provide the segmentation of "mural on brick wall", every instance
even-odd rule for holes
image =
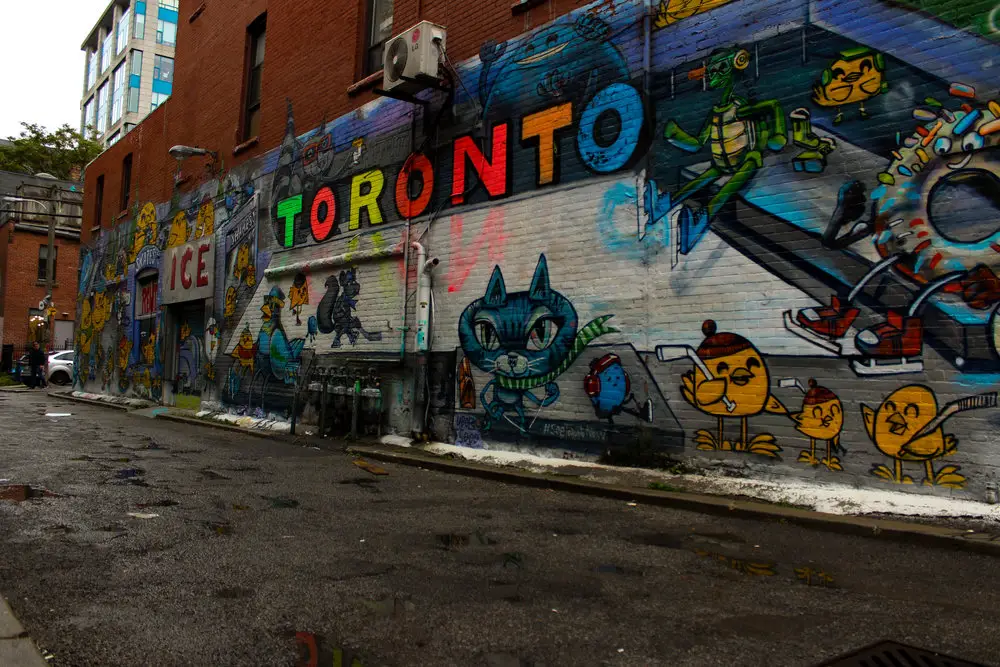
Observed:
[[[128,232],[111,232],[83,252],[77,384],[149,396],[162,373],[162,311],[153,292],[145,309],[143,287],[161,252],[203,233],[217,237],[216,288],[206,322],[191,327],[190,369],[205,368],[202,387],[233,412],[286,419],[311,354],[332,366],[356,360],[398,370],[409,384],[415,348],[448,356],[448,383],[432,377],[414,391],[433,391],[438,420],[429,436],[465,444],[592,459],[652,462],[669,453],[819,479],[979,493],[996,477],[989,435],[1000,423],[994,392],[1000,383],[1000,69],[1000,50],[990,11],[943,12],[943,3],[920,3],[919,22],[907,4],[875,0],[661,0],[602,0],[511,39],[487,39],[470,60],[445,67],[452,92],[428,91],[425,106],[383,98],[305,132],[295,126],[294,100],[289,100],[282,144],[226,175],[211,175],[191,193],[135,211]],[[385,418],[388,428],[407,434],[417,406],[400,384]],[[432,280],[429,300],[418,303],[417,281]],[[416,244],[439,264],[416,267]]]

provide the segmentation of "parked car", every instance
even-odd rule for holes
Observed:
[[[48,354],[48,371],[46,377],[49,383],[57,385],[67,385],[72,382],[74,361],[75,354],[73,350],[66,350]],[[28,379],[30,372],[29,356],[26,352],[18,361],[15,371],[15,376],[22,382]]]

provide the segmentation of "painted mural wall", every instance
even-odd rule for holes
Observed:
[[[388,392],[387,427],[408,434],[419,394],[427,391],[433,436],[470,447],[515,449],[575,458],[656,462],[658,456],[679,456],[771,473],[979,496],[997,477],[997,391],[1000,386],[1000,38],[994,8],[954,14],[931,3],[888,3],[872,0],[650,2],[603,0],[508,41],[484,43],[478,56],[444,73],[454,92],[427,92],[426,107],[383,98],[309,132],[295,126],[294,101],[289,99],[285,140],[267,155],[228,173],[210,174],[196,193],[137,208],[134,220],[83,251],[77,381],[82,387],[160,398],[163,383],[238,413],[287,418],[306,358],[335,359],[403,370]],[[159,336],[164,251],[210,234],[215,238],[215,293],[200,320],[169,344]],[[418,304],[415,242],[438,260],[429,304]],[[166,344],[180,345],[182,364],[163,365]],[[415,364],[414,354],[426,348],[431,364]],[[428,368],[412,393],[413,368]],[[418,326],[422,305],[429,311],[430,328]]]

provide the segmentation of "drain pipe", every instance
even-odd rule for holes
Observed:
[[[426,354],[429,350],[430,334],[430,300],[432,281],[432,271],[439,263],[439,259],[435,257],[428,260],[425,248],[420,242],[412,241],[409,246],[417,251],[416,266],[416,276],[417,280],[416,291],[417,302],[416,307],[416,331],[415,340],[417,356],[417,364],[414,370],[413,385],[413,411],[411,417],[411,429],[415,437],[420,438],[425,432],[426,393],[423,391],[426,384]]]

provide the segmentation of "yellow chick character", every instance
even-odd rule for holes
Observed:
[[[802,451],[797,461],[807,463],[815,467],[822,464],[831,470],[843,470],[840,460],[834,453],[842,449],[840,445],[840,434],[843,427],[843,407],[839,398],[830,390],[817,384],[814,379],[809,379],[809,389],[803,399],[802,411],[789,415],[796,425],[797,430],[810,438],[810,452]],[[816,457],[816,440],[825,440],[827,444],[827,457],[821,460]]]
[[[787,414],[785,407],[770,393],[768,369],[759,351],[745,338],[735,333],[717,331],[715,320],[706,320],[701,328],[705,338],[695,353],[702,363],[682,376],[682,394],[686,401],[704,413],[718,416],[718,439],[706,430],[698,430],[694,436],[699,449],[747,451],[776,458],[781,450],[772,434],[760,434],[748,442],[748,417],[764,412]],[[724,440],[724,417],[739,417],[741,421],[741,441],[731,443]]]
[[[300,314],[304,305],[308,305],[308,284],[304,273],[298,273],[294,278],[293,282],[289,289],[290,308],[291,312],[295,314],[297,326],[301,326]]]
[[[893,471],[884,465],[874,465],[871,471],[873,475],[898,484],[912,484],[914,479],[902,473],[902,461],[923,461],[925,469],[924,485],[931,486],[937,485],[959,489],[965,486],[965,477],[957,473],[959,466],[946,466],[935,473],[932,460],[956,453],[958,441],[952,434],[943,434],[943,425],[925,433],[921,433],[938,415],[938,407],[935,395],[929,388],[921,385],[908,385],[894,391],[874,410],[865,404],[861,405],[865,426],[869,436],[879,451],[894,460]]]
[[[93,296],[93,306],[91,315],[92,319],[92,323],[95,334],[99,336],[103,331],[106,324],[111,314],[111,301],[105,292],[96,292]]]
[[[118,366],[121,372],[125,372],[128,367],[128,364],[132,348],[132,342],[124,334],[120,339],[118,347]]]
[[[180,338],[181,342],[186,341],[190,337],[191,333],[191,327],[186,321],[181,324],[180,331]]]
[[[249,263],[249,246],[246,244],[241,244],[238,248],[234,265],[233,276],[238,282],[242,282],[244,280]]]
[[[187,217],[184,211],[178,211],[174,216],[172,220],[167,244],[167,248],[172,248],[180,246],[187,242],[188,228],[188,222]]]
[[[834,125],[841,123],[844,118],[841,105],[858,103],[860,117],[866,119],[869,115],[864,106],[864,102],[881,93],[886,92],[888,86],[883,77],[885,67],[884,56],[866,47],[859,47],[843,51],[839,55],[839,59],[830,64],[822,73],[820,83],[814,85],[812,101],[819,106],[836,107],[838,112],[833,120]]]

